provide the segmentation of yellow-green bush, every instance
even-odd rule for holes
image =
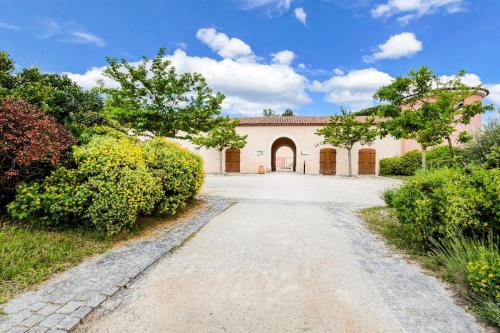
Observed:
[[[73,151],[74,168],[60,167],[42,182],[20,186],[15,201],[9,205],[9,213],[14,219],[27,221],[31,223],[46,226],[63,226],[86,225],[109,235],[115,234],[134,225],[138,217],[155,213],[172,214],[185,205],[186,201],[196,195],[203,181],[202,163],[200,158],[183,148],[164,139],[159,138],[143,143],[122,133],[104,128],[98,128],[85,145],[75,147]]]
[[[439,240],[454,235],[460,234],[479,237],[487,233],[492,233],[498,237],[500,230],[500,170],[473,169],[468,172],[460,169],[445,169],[418,172],[417,175],[406,181],[400,188],[384,195],[400,221],[411,233],[416,248],[425,250],[431,247],[432,243],[431,239]]]
[[[163,138],[155,138],[144,143],[144,151],[147,161],[147,165],[162,186],[162,195],[157,205],[157,213],[164,215],[171,215],[176,213],[178,209],[183,208],[188,200],[192,198],[199,192],[204,180],[203,163],[199,156],[190,152],[184,148]]]
[[[472,289],[481,296],[500,302],[500,256],[498,252],[493,252],[483,248],[478,259],[467,262],[467,279]]]

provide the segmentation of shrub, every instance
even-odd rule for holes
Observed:
[[[9,205],[9,213],[16,220],[27,220],[31,223],[46,226],[71,226],[77,224],[81,224],[92,227],[109,235],[113,235],[124,229],[129,229],[136,221],[138,216],[151,213],[161,196],[161,187],[157,180],[147,168],[143,152],[138,143],[129,138],[116,138],[108,136],[96,136],[86,145],[74,148],[73,155],[77,169],[67,169],[61,166],[41,183],[22,186],[18,191],[15,201]]]
[[[461,288],[467,298],[475,304],[474,309],[481,317],[500,327],[500,256],[497,239],[490,235],[484,240],[468,239],[461,236],[451,237],[437,244],[432,254],[432,258],[444,268],[444,276],[447,280],[458,284]]]
[[[379,172],[381,176],[401,175],[400,164],[401,157],[393,157],[391,158],[385,158],[380,160],[379,163]]]
[[[481,236],[487,231],[498,232],[498,193],[500,178],[500,173],[496,171],[490,171],[478,169],[471,171],[470,176],[460,169],[444,169],[418,172],[418,173],[390,195],[389,201],[401,223],[408,226],[412,231],[415,247],[426,251],[431,245],[431,239],[439,240],[460,233],[470,236],[474,235]]]
[[[72,226],[79,224],[94,228],[108,235],[112,235],[124,230],[129,230],[137,221],[138,217],[151,214],[154,212],[171,215],[184,206],[188,200],[197,194],[203,182],[203,174],[201,158],[185,149],[162,138],[157,138],[143,143],[115,130],[97,127],[93,130],[94,134],[85,145],[74,148],[73,153],[75,169],[60,167],[42,182],[20,186],[15,201],[9,205],[9,213],[14,219],[27,221],[42,226]]]
[[[23,181],[28,181],[42,178],[49,173],[53,166],[59,163],[68,147],[75,142],[74,137],[51,117],[37,108],[22,100],[5,99],[1,105],[0,116],[0,204],[13,196],[16,185]]]
[[[460,166],[462,159],[463,153],[463,149],[459,148],[453,148],[454,154],[453,156],[450,151],[449,146],[440,146],[434,148],[427,153],[427,163],[429,169],[436,169],[445,167],[449,167]]]
[[[171,215],[176,213],[178,209],[183,208],[188,200],[194,197],[199,191],[203,183],[204,176],[203,171],[203,164],[201,158],[197,155],[190,152],[186,149],[163,138],[155,138],[145,143],[144,148],[148,167],[159,180],[162,185],[162,196],[157,205],[157,213],[164,215]]]
[[[500,147],[500,118],[489,121],[485,126],[479,135],[471,145],[465,152],[467,160],[475,162],[478,164],[485,164],[486,162],[486,167],[493,168],[497,167],[500,163],[498,159],[498,147]],[[491,163],[492,160],[488,161],[488,156],[493,159],[492,151],[497,151],[497,156],[496,163]]]

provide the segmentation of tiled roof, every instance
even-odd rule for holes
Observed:
[[[318,126],[325,125],[329,121],[330,117],[328,116],[272,116],[268,117],[246,117],[236,118],[239,122],[239,126]],[[359,119],[363,121],[365,117],[360,116]]]

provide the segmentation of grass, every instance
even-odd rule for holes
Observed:
[[[55,231],[39,230],[32,228],[15,226],[7,222],[0,222],[0,304],[17,294],[44,281],[55,273],[62,271],[79,263],[85,258],[105,251],[111,247],[113,241],[100,239],[97,235],[83,231]]]
[[[0,305],[19,293],[29,290],[47,280],[54,275],[78,264],[87,258],[104,252],[113,247],[121,246],[138,239],[147,238],[158,232],[170,229],[185,218],[196,213],[205,205],[201,202],[195,201],[190,203],[188,207],[173,218],[150,217],[141,219],[139,223],[130,232],[117,235],[111,239],[104,238],[97,233],[86,230],[52,230],[38,229],[30,226],[13,224],[0,215]]]
[[[478,317],[497,330],[500,326],[500,307],[497,301],[480,296],[471,289],[467,280],[467,263],[479,257],[480,253],[486,249],[499,257],[498,248],[493,241],[482,242],[460,238],[453,238],[436,246],[434,251],[426,253],[417,252],[413,249],[411,241],[411,230],[404,228],[388,207],[377,207],[361,210],[360,215],[368,229],[382,236],[390,246],[404,253],[443,280],[451,283],[456,295],[461,302],[470,306]]]
[[[387,175],[382,177],[397,179],[404,181],[414,176],[393,175]]]

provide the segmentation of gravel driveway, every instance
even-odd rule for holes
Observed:
[[[77,330],[89,332],[386,332],[472,332],[480,330],[472,317],[453,303],[446,290],[434,278],[426,276],[414,265],[395,255],[379,240],[371,235],[360,223],[354,212],[360,207],[382,204],[379,194],[383,189],[398,184],[395,180],[373,177],[348,178],[275,173],[263,176],[208,176],[203,192],[205,196],[222,196],[234,200],[235,204],[217,216],[183,246],[153,267],[128,289],[107,302],[99,313],[92,316]]]

